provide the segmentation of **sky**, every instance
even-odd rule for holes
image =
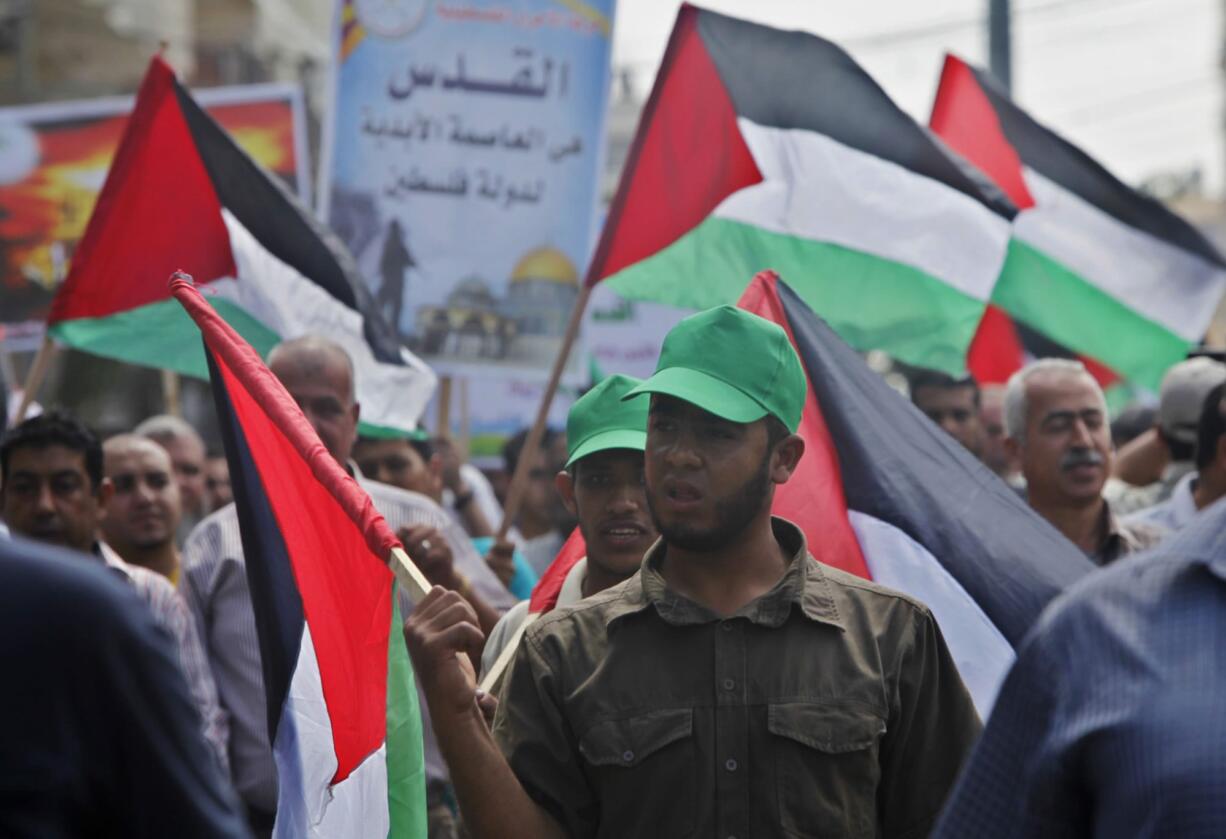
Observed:
[[[1013,71],[1015,99],[1035,117],[1088,152],[1124,180],[1135,185],[1155,176],[1179,175],[1199,168],[1210,195],[1222,194],[1226,159],[1222,88],[1223,0],[1013,0]],[[945,51],[950,51],[973,63],[987,65],[986,0],[702,0],[707,8],[774,26],[809,31],[842,44],[908,114],[926,124]],[[680,4],[679,0],[619,0],[613,47],[613,67],[629,67],[641,96],[648,92]]]

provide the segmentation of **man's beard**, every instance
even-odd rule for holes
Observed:
[[[668,545],[695,552],[711,552],[730,543],[743,532],[769,501],[769,480],[770,460],[768,456],[763,461],[759,471],[726,497],[717,502],[715,514],[717,524],[710,529],[702,530],[683,524],[668,525],[661,521],[653,501],[655,492],[647,492],[648,507],[657,530]]]

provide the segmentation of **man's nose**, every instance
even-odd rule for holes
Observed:
[[[36,498],[36,510],[41,513],[54,513],[55,509],[54,494],[49,482],[40,484]]]

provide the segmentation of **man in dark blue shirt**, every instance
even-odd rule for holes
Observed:
[[[1187,528],[1154,550],[1089,576],[1052,603],[1019,652],[982,737],[964,771],[933,836],[1056,839],[1060,837],[1226,837],[1226,605],[1226,501],[1207,509]]]
[[[248,837],[236,795],[228,787],[200,732],[200,719],[178,665],[172,642],[137,595],[111,570],[46,545],[0,538],[0,722],[0,836],[57,839],[61,837]]]

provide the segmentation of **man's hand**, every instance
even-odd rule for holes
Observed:
[[[443,713],[451,712],[458,716],[472,713],[478,698],[475,671],[469,656],[480,654],[485,639],[472,606],[457,593],[435,586],[414,609],[404,626],[404,637],[418,678],[427,696],[432,714],[437,718]]]
[[[515,567],[513,555],[515,547],[512,542],[504,540],[494,542],[485,557],[485,561],[494,572],[503,585],[509,587],[515,572]]]
[[[460,587],[454,567],[454,561],[450,546],[438,529],[424,525],[415,525],[410,527],[403,527],[398,530],[397,535],[405,546],[406,550],[413,561],[432,584],[457,591]]]

